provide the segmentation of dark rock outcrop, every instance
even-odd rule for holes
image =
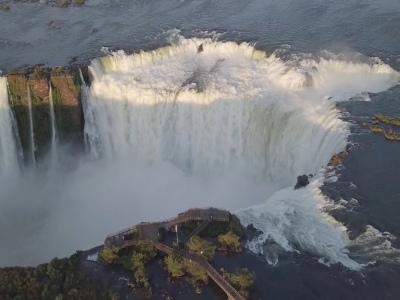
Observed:
[[[256,232],[259,230],[253,226],[255,225],[253,225],[252,223],[246,226],[247,230],[251,231]]]
[[[197,50],[198,53],[200,53],[204,51],[203,47],[203,43],[202,45],[201,43]]]
[[[308,176],[304,174],[305,175],[301,175],[297,177],[297,182],[294,188],[296,189],[300,189],[299,188],[307,186],[309,183]]]

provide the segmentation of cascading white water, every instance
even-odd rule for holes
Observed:
[[[129,55],[119,52],[94,60],[89,68],[94,78],[85,105],[85,132],[91,152],[95,157],[131,157],[154,164],[166,161],[194,176],[207,177],[224,176],[229,173],[241,173],[244,179],[267,187],[266,198],[266,203],[252,208],[238,210],[237,214],[245,224],[252,222],[265,232],[251,247],[254,251],[263,252],[262,245],[265,240],[272,239],[287,250],[293,249],[292,244],[352,268],[358,268],[357,264],[348,257],[346,247],[348,240],[344,226],[332,221],[318,209],[325,204],[319,189],[321,175],[316,177],[310,186],[300,191],[293,191],[296,175],[315,173],[328,162],[333,154],[344,149],[348,132],[347,124],[340,120],[334,102],[344,100],[358,93],[366,91],[378,92],[389,87],[399,80],[399,74],[388,66],[380,63],[358,64],[332,59],[283,61],[274,55],[269,56],[245,43],[239,45],[232,42],[216,42],[206,39],[181,39],[179,44],[165,47],[152,51]],[[250,202],[243,198],[242,207]],[[197,51],[201,44],[204,51]]]
[[[28,104],[29,114],[29,129],[30,147],[31,163],[32,163],[34,167],[36,165],[35,148],[36,148],[35,143],[34,132],[33,123],[32,102],[30,88],[28,83],[27,85]]]
[[[15,138],[13,135],[13,116],[10,109],[8,101],[7,83],[7,79],[4,77],[0,77],[0,174],[11,174],[17,172],[19,169],[18,157],[18,153]]]
[[[49,108],[50,112],[51,128],[51,159],[53,163],[56,161],[57,157],[57,129],[55,119],[54,105],[53,101],[52,88],[51,81],[49,81]]]
[[[84,117],[86,126],[85,125],[84,132],[84,136],[85,148],[90,152],[92,156],[97,157],[99,156],[96,150],[99,147],[95,146],[96,140],[90,140],[98,134],[89,131],[97,129],[94,122],[94,116],[93,112],[88,105],[88,95],[89,91],[84,79],[81,69],[79,69],[79,73],[81,81],[81,99]],[[92,147],[89,145],[93,145]]]

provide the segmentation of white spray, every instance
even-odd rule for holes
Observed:
[[[297,175],[315,173],[328,162],[333,154],[344,149],[348,132],[347,125],[339,119],[334,101],[347,100],[350,96],[371,89],[375,92],[389,87],[399,80],[399,74],[384,64],[357,64],[336,60],[304,60],[284,62],[273,55],[269,57],[262,51],[257,51],[251,45],[192,38],[180,40],[178,44],[129,56],[120,51],[106,57],[94,60],[89,68],[94,78],[88,95],[85,117],[90,116],[90,122],[86,122],[85,129],[92,155],[110,159],[114,157],[132,157],[153,164],[167,161],[193,176],[216,178],[239,172],[246,179],[268,187],[265,195],[278,192],[270,198],[266,197],[267,203],[253,208],[240,210],[239,214],[244,223],[251,221],[267,232],[258,243],[262,244],[268,237],[272,238],[286,250],[290,250],[292,242],[306,250],[355,269],[358,265],[348,258],[346,247],[348,240],[342,227],[329,221],[318,209],[324,200],[319,195],[319,179],[314,180],[310,188],[303,191],[292,191]],[[353,85],[342,78],[358,78]],[[253,202],[248,199],[243,199],[242,208]],[[198,51],[201,44],[203,52]]]
[[[34,137],[33,119],[32,106],[32,102],[30,88],[28,83],[27,85],[28,104],[29,114],[29,130],[30,146],[31,162],[33,166],[36,166],[35,149],[36,149]]]
[[[51,82],[49,80],[49,108],[50,112],[51,128],[51,160],[53,164],[54,164],[57,159],[57,129],[55,119],[54,105],[53,101],[52,88]]]
[[[14,135],[13,134],[13,126],[14,120],[9,106],[7,88],[7,79],[4,77],[0,77],[0,174],[8,174],[18,172],[19,168],[17,147]]]

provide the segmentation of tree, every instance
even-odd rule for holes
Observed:
[[[205,257],[208,260],[212,260],[214,256],[216,248],[216,247],[209,242],[197,236],[192,236],[194,237],[191,237],[188,244],[189,252],[192,253]]]
[[[188,275],[189,282],[194,283],[199,280],[203,281],[206,285],[208,282],[208,276],[205,270],[199,265],[195,262],[186,260],[184,261],[185,269],[185,270]]]
[[[132,266],[132,270],[135,270],[139,268],[144,266],[145,261],[145,257],[143,253],[140,253],[134,252],[131,259]]]
[[[253,288],[254,284],[255,277],[255,273],[250,271],[246,268],[242,269],[238,269],[235,273],[231,274],[227,274],[227,280],[237,289],[246,292],[248,292]]]
[[[102,259],[104,259],[105,262],[109,264],[114,262],[118,257],[118,253],[119,249],[114,247],[112,248],[106,247],[106,246],[100,251],[100,255]]]
[[[183,259],[178,256],[179,255],[173,254],[169,254],[164,260],[166,268],[170,272],[173,277],[179,277],[184,275],[185,273],[185,267]]]
[[[218,237],[218,241],[221,246],[222,249],[225,250],[233,251],[237,252],[241,252],[241,245],[239,240],[239,236],[238,236],[231,231],[229,231],[229,232],[223,235],[219,235]]]
[[[138,240],[134,246],[136,252],[139,253],[143,254],[144,263],[146,263],[157,255],[157,251],[153,243],[149,241],[144,240],[140,240],[139,242]]]

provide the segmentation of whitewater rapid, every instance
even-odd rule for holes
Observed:
[[[271,240],[289,252],[297,247],[354,269],[360,268],[358,264],[349,257],[347,247],[349,240],[344,226],[321,212],[327,201],[319,190],[324,177],[319,172],[333,154],[345,149],[349,127],[341,118],[334,104],[366,91],[377,92],[387,89],[399,80],[399,73],[377,60],[361,63],[344,61],[333,57],[313,59],[296,55],[285,61],[274,54],[269,55],[247,43],[219,42],[208,39],[187,39],[179,38],[174,44],[151,51],[127,55],[121,51],[109,53],[106,57],[95,59],[89,67],[93,80],[85,101],[85,119],[90,120],[85,126],[85,135],[92,156],[106,159],[129,157],[148,162],[149,166],[169,162],[171,168],[178,168],[190,176],[201,178],[222,178],[228,174],[237,174],[243,181],[256,183],[264,193],[254,195],[250,189],[239,203],[227,208],[234,209],[244,224],[252,223],[264,232],[260,238],[248,245],[253,251],[264,253],[264,242]],[[317,174],[309,187],[296,191],[292,188],[299,174]],[[237,188],[233,183],[229,188],[233,194]],[[252,206],[254,196],[261,204]],[[277,262],[274,258],[269,260],[273,264]]]

